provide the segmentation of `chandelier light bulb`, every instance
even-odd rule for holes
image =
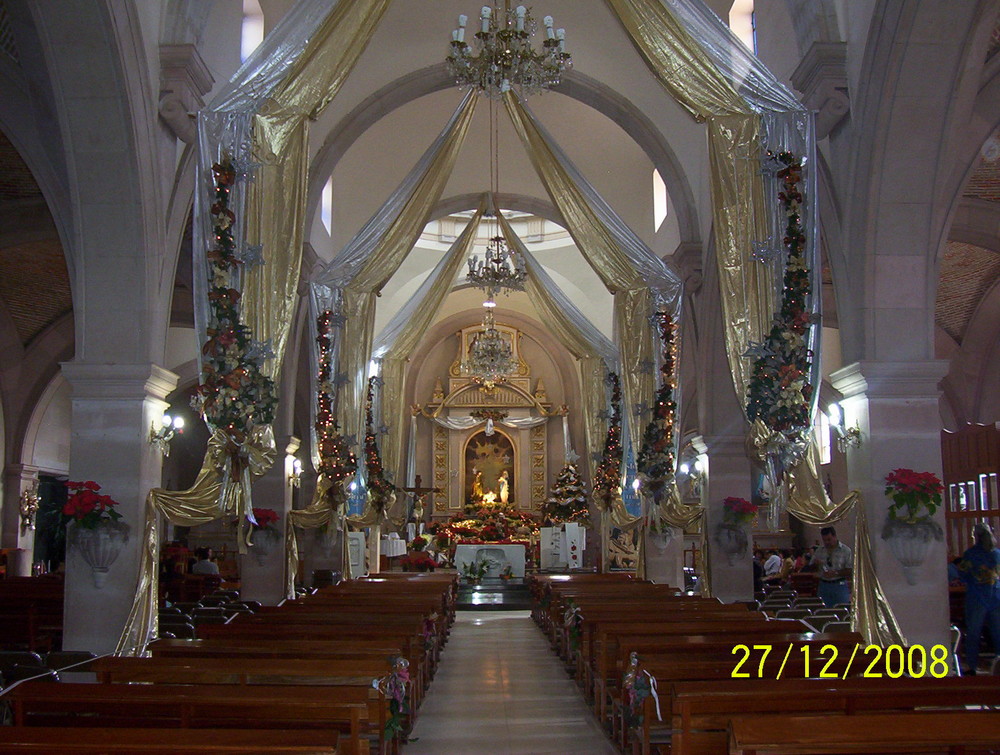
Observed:
[[[172,417],[168,414],[164,414],[162,417],[162,425],[166,428],[171,426],[173,421]]]
[[[185,423],[184,418],[180,416],[173,417],[173,427],[177,430],[182,430]]]

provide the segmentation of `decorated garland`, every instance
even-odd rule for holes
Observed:
[[[369,378],[366,402],[366,433],[364,442],[366,477],[368,490],[376,507],[381,510],[388,506],[394,498],[396,488],[386,477],[383,467],[374,424],[373,401],[375,384],[378,379],[373,377]]]
[[[505,419],[509,416],[509,412],[503,410],[489,409],[478,409],[470,412],[470,417],[482,421],[491,420],[494,422],[499,422]]]
[[[269,346],[253,340],[251,329],[241,322],[239,307],[241,293],[234,285],[242,260],[237,256],[232,228],[237,218],[229,206],[231,188],[236,180],[236,171],[231,160],[227,157],[212,166],[215,179],[215,200],[210,209],[213,220],[215,246],[206,254],[211,263],[208,297],[211,314],[206,332],[207,339],[203,347],[202,380],[198,386],[192,403],[213,429],[223,429],[236,445],[242,444],[254,427],[270,424],[273,420],[277,403],[277,394],[273,380],[262,373],[261,368],[264,361],[272,356]]]
[[[325,476],[334,484],[333,489],[354,475],[357,469],[357,462],[346,441],[339,433],[339,427],[335,418],[334,391],[332,380],[332,323],[333,313],[329,310],[324,310],[317,318],[317,343],[319,347],[319,358],[317,400],[317,409],[315,427],[319,458],[318,473]]]
[[[653,315],[658,325],[663,346],[662,382],[656,394],[653,409],[653,418],[646,426],[637,460],[637,469],[642,482],[657,496],[671,480],[674,474],[674,431],[676,416],[676,404],[674,399],[675,379],[674,373],[676,356],[675,325],[670,315],[665,312],[658,312]]]
[[[611,413],[601,460],[593,477],[593,497],[598,506],[605,511],[610,510],[616,497],[620,491],[620,470],[623,451],[621,440],[621,390],[619,376],[614,372],[608,372],[607,381],[611,388]]]
[[[778,196],[785,212],[787,223],[783,241],[788,250],[780,308],[770,332],[762,345],[751,344],[750,351],[755,357],[748,389],[747,414],[750,421],[761,420],[774,433],[780,433],[791,443],[799,443],[810,426],[810,406],[814,388],[809,381],[813,354],[808,348],[809,332],[813,319],[805,306],[811,291],[810,275],[805,255],[806,241],[801,218],[802,195],[799,188],[802,177],[802,162],[791,153],[781,152],[776,155],[767,154],[785,166],[776,173],[783,186]]]

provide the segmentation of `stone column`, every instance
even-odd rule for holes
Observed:
[[[162,456],[149,442],[150,427],[161,427],[161,416],[168,406],[164,398],[177,386],[178,376],[154,364],[106,364],[71,362],[62,364],[62,370],[72,389],[72,413],[70,478],[78,481],[93,480],[102,485],[102,491],[120,503],[118,509],[130,530],[130,537],[113,565],[102,588],[96,588],[92,571],[73,548],[67,550],[65,593],[64,650],[87,650],[100,654],[114,651],[133,602],[143,541],[146,493],[160,484]]]
[[[901,566],[881,536],[889,502],[884,493],[884,477],[894,469],[902,467],[941,475],[939,392],[938,383],[947,371],[947,362],[934,360],[913,362],[863,362],[851,364],[831,374],[831,382],[844,397],[841,402],[847,427],[860,426],[863,440],[860,448],[847,450],[848,487],[862,491],[872,542],[873,557],[877,574],[903,633],[911,645],[948,644],[949,608],[947,583],[945,542],[933,541],[925,562],[918,571],[917,584],[911,586],[904,576]],[[944,506],[933,516],[939,525],[944,525]]]
[[[712,595],[725,603],[753,600],[753,577],[752,560],[753,537],[749,526],[745,527],[746,546],[742,553],[730,553],[716,536],[723,514],[723,500],[729,496],[747,497],[750,485],[750,465],[745,452],[744,438],[741,434],[705,438],[708,449],[708,469],[703,490],[703,499],[706,510],[704,525],[707,529],[707,547],[709,551],[709,571]]]
[[[282,534],[281,541],[265,555],[251,547],[248,554],[240,558],[241,597],[246,600],[256,600],[265,605],[276,605],[286,598],[286,552],[284,534],[289,512],[292,506],[293,485],[290,479],[294,454],[300,446],[299,438],[289,435],[275,439],[279,454],[276,462],[269,471],[253,483],[253,508],[270,508],[276,511],[280,518],[276,527]]]
[[[38,477],[38,467],[20,464],[9,464],[4,471],[3,532],[3,547],[18,550],[8,558],[7,574],[15,576],[30,576],[33,556],[35,529],[22,527],[20,514],[21,496],[32,489],[37,489]]]

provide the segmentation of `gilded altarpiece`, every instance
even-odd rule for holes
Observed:
[[[459,353],[450,367],[446,391],[443,380],[438,379],[430,401],[418,406],[420,415],[433,423],[433,484],[444,491],[435,497],[435,516],[444,517],[461,510],[467,502],[481,495],[487,504],[501,505],[505,498],[508,505],[527,512],[538,512],[545,499],[547,488],[547,418],[556,414],[548,401],[543,382],[532,378],[530,368],[520,355],[520,333],[516,328],[497,324],[497,328],[510,345],[518,365],[516,372],[497,385],[487,386],[461,369],[471,343],[481,328],[473,325],[458,332]],[[484,411],[501,417],[489,429],[476,415]]]

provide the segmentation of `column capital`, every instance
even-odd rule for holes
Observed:
[[[144,399],[149,397],[165,400],[167,395],[177,387],[180,376],[153,363],[125,364],[92,363],[73,361],[61,364],[62,374],[72,386],[73,398],[111,399]]]
[[[855,362],[833,372],[829,376],[831,384],[846,399],[864,395],[870,398],[919,398],[936,397],[940,392],[939,383],[948,372],[949,364],[946,360],[925,360],[909,362],[870,361]]]

